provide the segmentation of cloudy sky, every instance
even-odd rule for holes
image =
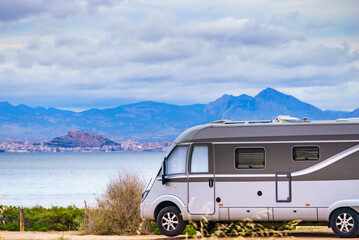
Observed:
[[[247,94],[253,96],[266,87],[271,87],[324,109],[341,110],[352,110],[359,107],[359,0],[330,1],[326,0],[297,1],[227,0],[130,0],[126,1],[104,0],[75,0],[71,1],[45,0],[0,0],[0,101],[8,101],[15,105],[23,103],[32,106],[54,107],[77,110],[95,107],[102,108],[147,100],[178,104],[207,103],[226,93],[234,95]]]

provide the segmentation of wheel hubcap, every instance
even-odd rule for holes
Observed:
[[[354,225],[354,220],[352,216],[350,214],[346,213],[341,213],[336,219],[336,227],[337,227],[339,231],[346,233],[351,231],[353,229]]]
[[[178,225],[178,219],[176,215],[172,212],[168,212],[164,214],[161,220],[162,227],[168,231],[172,231],[176,229]]]

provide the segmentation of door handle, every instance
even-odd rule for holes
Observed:
[[[212,188],[214,183],[213,178],[210,178],[209,181],[209,187]]]

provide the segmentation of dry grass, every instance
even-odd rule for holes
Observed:
[[[62,237],[59,237],[55,240],[68,240],[70,239],[63,237],[65,236],[60,236]],[[0,238],[0,240],[1,240],[1,239]]]
[[[140,204],[143,190],[145,186],[145,182],[136,174],[131,172],[121,172],[118,176],[109,183],[105,192],[97,199],[97,203],[95,207],[88,210],[88,217],[87,224],[84,229],[86,234],[109,235],[117,234],[122,235],[148,234],[153,232],[148,221],[142,220],[140,216]],[[285,236],[286,233],[280,230],[290,229],[299,223],[299,221],[291,222],[278,228],[270,227],[266,227],[260,224],[255,223],[251,220],[239,222],[226,223],[218,224],[217,228],[214,232],[208,233],[207,228],[208,221],[205,217],[198,223],[192,221],[192,228],[185,233],[187,237],[192,236],[192,238],[205,238],[216,239],[226,237],[238,237],[240,238],[249,236],[252,237],[276,237]]]
[[[0,224],[1,222],[4,226],[5,224],[4,214],[8,208],[7,206],[1,206],[0,209]]]
[[[85,233],[102,235],[107,234],[129,235],[142,233],[142,234],[151,232],[148,222],[143,221],[140,216],[140,209],[141,197],[145,184],[144,182],[137,174],[129,172],[121,172],[118,177],[112,180],[107,186],[106,192],[97,199],[97,206],[88,210],[88,223],[85,227]]]
[[[299,230],[321,230],[326,229],[329,227],[325,226],[297,226],[296,229]]]
[[[287,236],[288,232],[283,230],[291,229],[295,226],[301,221],[297,220],[285,223],[285,224],[277,228],[263,225],[252,221],[254,220],[248,219],[243,221],[235,222],[223,223],[217,224],[216,230],[211,233],[207,231],[208,220],[204,217],[199,223],[193,222],[192,224],[196,232],[191,236],[186,235],[193,238],[197,239],[210,238],[208,239],[229,238],[236,238],[241,239],[244,237],[283,237]]]

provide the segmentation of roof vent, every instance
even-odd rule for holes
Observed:
[[[274,121],[270,120],[255,120],[239,121],[223,120],[217,120],[210,123],[213,124],[248,124],[265,123],[271,123]]]
[[[217,120],[210,123],[215,124],[230,124],[234,122],[230,120],[229,120]]]
[[[359,118],[340,118],[342,119],[337,119],[336,122],[343,122],[354,121],[356,121],[354,122],[359,121]]]
[[[294,122],[299,121],[299,118],[291,117],[287,115],[279,115],[276,119],[276,121],[281,123],[290,122]]]

